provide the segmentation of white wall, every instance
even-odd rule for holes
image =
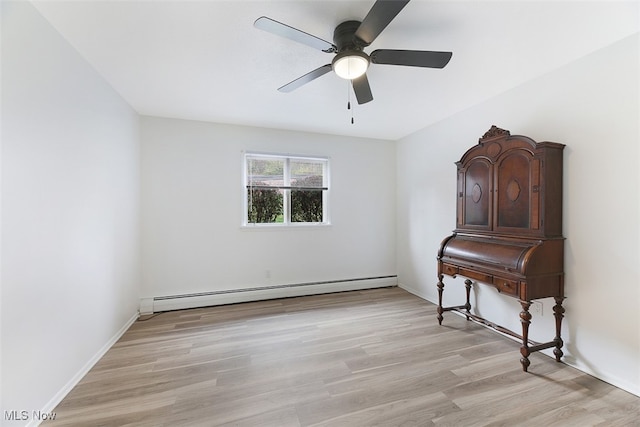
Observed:
[[[142,151],[143,297],[151,297],[310,282],[361,278],[396,274],[395,255],[395,147],[393,142],[159,118],[143,117],[141,121]],[[243,215],[243,150],[251,151],[330,156],[330,193],[331,225],[283,229],[245,229],[241,227]]]
[[[398,193],[397,217],[398,229],[398,271],[400,285],[431,301],[437,302],[436,256],[441,241],[455,226],[456,161],[494,124],[517,134],[529,136],[539,141],[553,141],[567,144],[564,154],[564,217],[566,292],[566,316],[564,324],[565,361],[640,396],[640,285],[640,230],[640,173],[639,43],[637,34],[398,141],[397,147]],[[491,287],[476,285],[475,312],[519,332],[518,301],[500,295]],[[532,339],[542,341],[553,339],[552,298],[544,303],[542,319],[533,317]],[[462,279],[445,278],[445,305],[463,303]],[[519,354],[514,354],[514,364],[518,364]],[[534,361],[529,370],[536,372]]]
[[[8,2],[2,1],[2,261],[1,329],[2,333],[2,411],[27,410],[51,409],[91,363],[136,315],[139,292],[139,117],[27,2]]]
[[[1,411],[49,409],[135,317],[138,298],[303,282],[337,280],[398,274],[404,287],[435,302],[436,255],[441,240],[455,227],[455,162],[493,124],[538,139],[565,143],[565,217],[567,292],[565,331],[567,362],[640,395],[639,265],[640,163],[638,36],[625,40],[408,137],[395,144],[382,141],[145,117],[139,130],[138,116],[28,3],[2,2],[2,43],[1,260]],[[242,150],[331,156],[331,226],[282,230],[242,230]],[[517,330],[519,304],[487,287],[477,287],[477,312]],[[542,319],[534,319],[532,338],[545,341],[552,333],[551,305],[546,301]],[[446,303],[462,301],[460,281],[447,279]]]

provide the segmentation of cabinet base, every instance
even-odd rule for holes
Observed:
[[[467,302],[463,305],[444,307],[442,305],[442,293],[444,289],[443,276],[440,275],[438,284],[439,302],[437,309],[437,318],[440,325],[442,325],[443,317],[443,313],[449,311],[457,312],[465,316],[467,320],[483,325],[502,333],[518,339],[521,343],[520,352],[522,356],[520,360],[524,372],[528,372],[528,368],[530,364],[529,357],[531,353],[554,347],[553,352],[557,362],[560,362],[563,355],[562,347],[564,343],[561,337],[561,324],[565,310],[562,306],[563,297],[554,297],[556,304],[553,309],[556,322],[556,335],[554,339],[548,342],[540,343],[530,340],[528,336],[529,327],[532,317],[529,311],[531,301],[520,300],[522,310],[520,314],[520,319],[522,326],[522,335],[470,312],[471,308],[470,299],[471,280],[465,280],[466,296]]]

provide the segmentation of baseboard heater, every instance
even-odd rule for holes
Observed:
[[[142,298],[140,304],[140,313],[145,314],[166,311],[228,304],[253,301],[319,294],[384,287],[397,286],[397,275],[382,276],[311,282],[254,287],[175,295]]]

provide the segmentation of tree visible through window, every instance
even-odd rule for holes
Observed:
[[[245,223],[250,224],[267,224],[316,223],[327,223],[328,163],[328,159],[291,156],[263,155],[259,154],[247,154],[245,158],[246,204],[246,214]]]

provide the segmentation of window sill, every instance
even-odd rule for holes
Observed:
[[[288,224],[278,223],[272,224],[244,224],[240,226],[241,230],[257,230],[282,231],[286,230],[307,229],[320,229],[330,227],[332,223],[292,223]]]

